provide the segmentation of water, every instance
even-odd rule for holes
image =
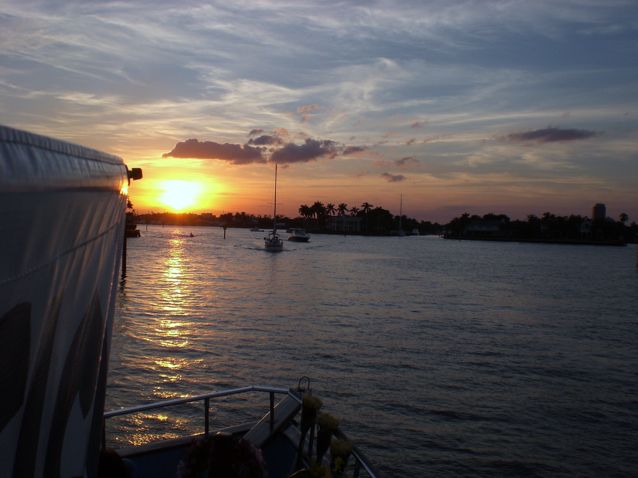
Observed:
[[[325,409],[340,417],[344,428],[385,476],[636,476],[638,465],[638,277],[635,246],[622,248],[454,241],[428,237],[374,238],[314,235],[309,244],[286,243],[284,253],[263,252],[263,233],[229,229],[226,241],[220,228],[149,227],[139,239],[129,240],[128,273],[118,298],[106,409],[248,384],[294,386],[301,375],[309,375]],[[188,419],[159,414],[147,414],[150,425],[137,418],[111,427],[117,441],[140,442],[150,437],[166,437],[193,426]],[[233,421],[233,415],[219,413],[217,421]],[[237,413],[242,417],[250,412],[241,404]]]

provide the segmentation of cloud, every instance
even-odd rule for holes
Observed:
[[[411,124],[411,128],[415,129],[419,129],[425,127],[427,124],[427,122],[423,121],[415,121],[415,122]]]
[[[384,178],[389,182],[399,182],[403,181],[407,179],[404,175],[399,174],[397,175],[393,175],[387,172],[385,172],[380,175]]]
[[[356,155],[357,153],[361,153],[367,150],[367,148],[362,146],[347,146],[349,147],[345,147],[342,153],[344,156],[349,155]]]
[[[274,152],[271,156],[271,160],[280,164],[286,164],[302,162],[307,162],[324,157],[333,158],[338,154],[337,143],[329,140],[315,140],[310,138],[305,140],[304,144],[298,145],[294,143],[288,143],[280,149]]]
[[[263,129],[254,129],[250,131],[248,135],[250,137],[262,134],[263,133]]]
[[[319,140],[303,136],[305,141],[301,145],[288,140],[289,132],[283,128],[273,129],[272,134],[265,134],[252,138],[244,145],[239,144],[219,143],[211,141],[200,142],[196,139],[190,139],[176,144],[172,151],[163,154],[162,157],[209,159],[217,159],[240,165],[254,163],[264,163],[268,160],[282,164],[302,163],[326,158],[331,159],[339,155],[356,155],[367,150],[366,146],[346,146],[331,140]],[[261,130],[251,130],[251,135]]]
[[[200,142],[196,139],[189,139],[184,142],[179,142],[172,151],[163,154],[162,157],[210,159],[217,159],[230,162],[234,164],[240,164],[261,163],[265,162],[261,149],[246,145],[232,144],[226,143],[222,144],[210,141]]]
[[[409,163],[418,163],[418,160],[413,156],[408,156],[395,160],[394,162],[396,165],[401,167],[406,165]]]
[[[275,135],[262,135],[256,138],[251,138],[248,143],[250,145],[264,146],[269,145],[276,145],[283,144],[281,138]]]
[[[297,110],[298,113],[301,117],[302,122],[305,122],[309,120],[313,113],[320,109],[320,106],[316,104],[307,104],[309,105],[304,105],[299,107]]]
[[[564,129],[552,127],[542,129],[510,134],[505,137],[506,140],[512,142],[532,142],[543,143],[569,141],[582,140],[596,136],[598,133],[593,131],[577,129]]]

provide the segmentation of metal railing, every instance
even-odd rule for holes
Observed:
[[[301,398],[290,390],[283,388],[264,386],[247,386],[202,394],[180,398],[164,400],[147,404],[114,410],[104,413],[104,420],[114,417],[128,415],[145,411],[154,410],[200,401],[204,401],[204,434],[208,435],[210,431],[210,400],[229,396],[254,392],[260,392],[269,393],[269,408],[272,428],[274,416],[274,408],[275,394],[285,394],[292,397],[301,403]]]
[[[230,396],[257,392],[268,393],[269,397],[270,427],[272,432],[274,425],[275,394],[288,395],[301,404],[302,400],[302,394],[290,389],[276,387],[253,385],[179,398],[163,400],[142,405],[116,409],[104,413],[104,420],[133,414],[146,411],[166,408],[184,404],[202,401],[204,402],[203,413],[203,427],[204,435],[210,435],[210,404],[212,400]],[[352,478],[359,478],[362,469],[371,478],[381,478],[360,450],[354,445],[352,452],[354,460]],[[312,455],[314,432],[314,425],[308,440],[308,457]],[[335,437],[342,439],[349,439],[341,430],[336,430]],[[106,444],[106,426],[103,426],[103,444]]]

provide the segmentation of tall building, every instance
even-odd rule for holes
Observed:
[[[604,221],[606,218],[606,208],[605,204],[599,203],[598,203],[593,206],[592,213],[592,220],[595,221]]]

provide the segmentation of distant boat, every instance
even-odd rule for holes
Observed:
[[[310,235],[304,230],[306,229],[298,228],[294,228],[290,230],[290,235],[288,238],[289,241],[300,242],[308,242],[310,239]]]
[[[265,250],[272,252],[279,252],[283,250],[283,241],[277,233],[276,211],[277,199],[277,163],[275,163],[275,174],[274,197],[273,227],[272,233],[271,231],[264,239]]]

